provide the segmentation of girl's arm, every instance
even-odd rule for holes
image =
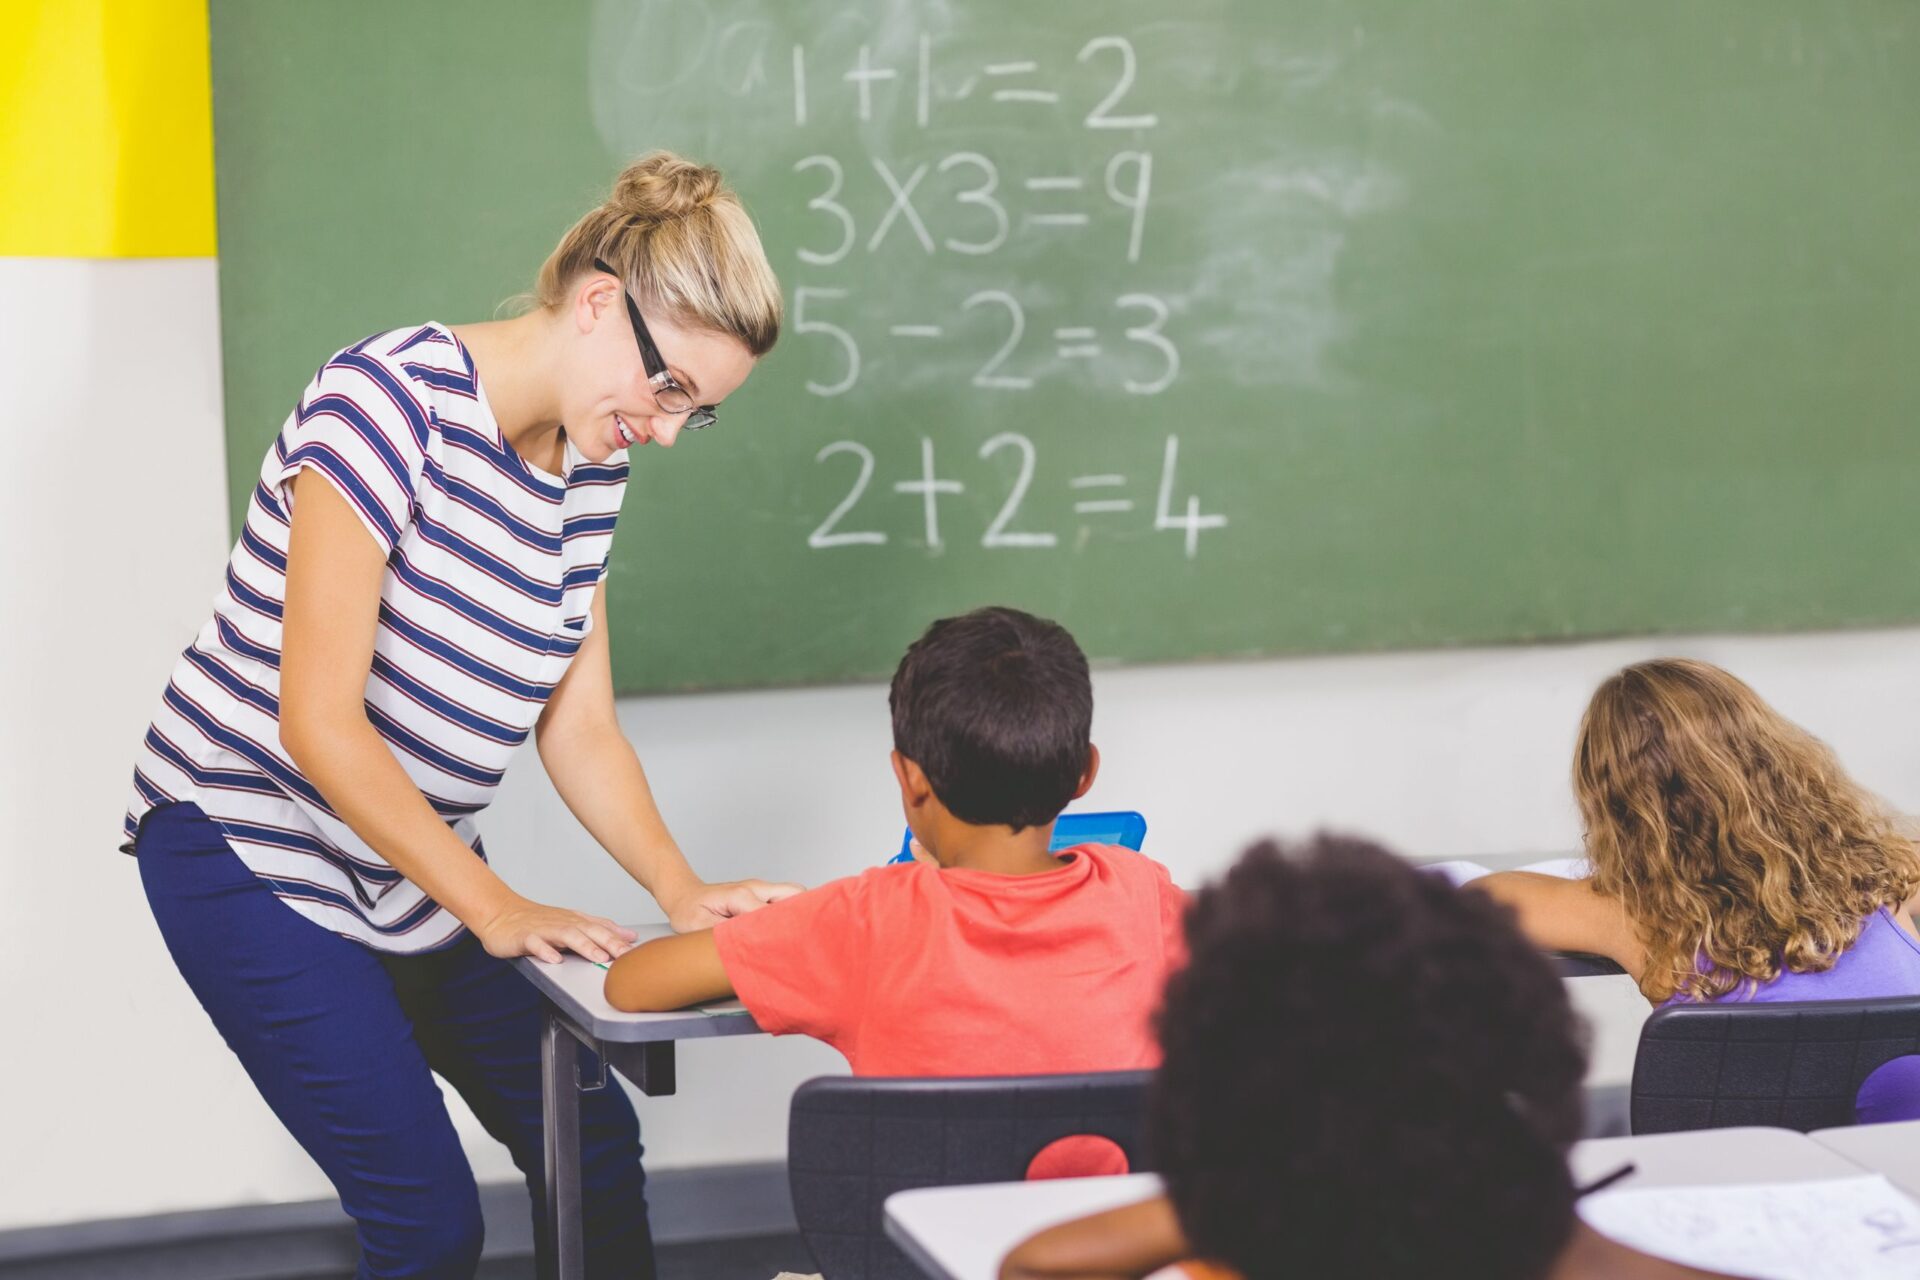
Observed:
[[[515,893],[457,837],[413,782],[365,715],[366,687],[372,663],[385,561],[345,498],[325,477],[303,470],[295,477],[283,622],[279,732],[283,749],[337,815],[381,857],[469,928],[495,957],[529,955],[558,962],[562,947],[599,961],[613,958],[630,944],[632,935],[601,918],[535,904]]]
[[[1190,1256],[1189,1248],[1170,1201],[1163,1196],[1047,1228],[1015,1247],[1001,1263],[1000,1280],[1135,1280]]]
[[[1467,890],[1485,892],[1514,909],[1523,932],[1541,949],[1601,955],[1615,962],[1638,982],[1645,968],[1644,950],[1621,901],[1595,892],[1589,879],[1570,879],[1527,871],[1504,871],[1476,878],[1463,887]]]
[[[695,874],[663,821],[639,758],[619,726],[615,709],[604,582],[592,600],[592,627],[537,722],[536,741],[541,760],[566,806],[623,868],[657,900],[676,931],[697,930],[801,891],[801,886],[752,880],[708,885]]]

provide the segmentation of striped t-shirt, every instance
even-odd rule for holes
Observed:
[[[444,325],[433,324],[373,336],[338,353],[321,368],[268,452],[211,618],[176,665],[138,759],[122,849],[131,852],[141,815],[160,803],[192,800],[221,828],[236,854],[294,911],[383,952],[416,952],[452,942],[463,927],[352,832],[284,753],[278,733],[279,670],[292,482],[303,468],[322,474],[345,496],[388,558],[365,704],[367,717],[427,799],[477,855],[485,856],[474,824],[589,629],[591,600],[602,578],[628,471],[624,451],[594,465],[567,443],[564,478],[531,467],[504,441],[467,351]]]

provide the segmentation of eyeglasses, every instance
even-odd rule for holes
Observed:
[[[697,431],[713,425],[718,419],[714,406],[696,404],[692,397],[670,374],[635,301],[623,282],[622,292],[652,394],[660,409],[670,415],[687,414],[682,430]],[[592,260],[595,268],[621,280],[621,274],[597,257]]]

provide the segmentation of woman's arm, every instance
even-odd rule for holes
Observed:
[[[604,986],[605,997],[615,1008],[631,1012],[662,1012],[729,997],[735,994],[720,959],[713,932],[709,929],[653,939],[628,951],[610,966]]]
[[[1164,1196],[1047,1228],[1015,1247],[1001,1263],[1000,1280],[1135,1280],[1190,1256],[1190,1251],[1170,1201]]]
[[[465,924],[494,956],[530,955],[557,962],[562,947],[596,960],[609,960],[627,948],[632,936],[608,920],[532,903],[516,894],[456,836],[410,778],[367,718],[364,699],[374,651],[385,559],[343,496],[323,477],[304,470],[295,477],[283,624],[279,733],[286,753],[341,819],[390,865]]]
[[[1485,892],[1514,909],[1523,932],[1541,949],[1595,954],[1611,959],[1638,982],[1645,968],[1644,949],[1620,900],[1595,892],[1589,879],[1572,879],[1526,871],[1495,872],[1468,882],[1465,890]]]
[[[659,902],[673,928],[682,932],[705,928],[728,916],[737,915],[799,892],[802,886],[754,880],[708,885],[693,872],[658,810],[641,762],[620,728],[615,710],[604,583],[592,603],[593,625],[536,724],[536,743],[544,766],[567,807],[603,847]]]

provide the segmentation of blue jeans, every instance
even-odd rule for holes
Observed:
[[[391,1277],[470,1280],[479,1262],[483,1229],[476,1183],[433,1077],[436,1072],[457,1090],[489,1133],[507,1147],[533,1194],[536,1236],[544,1238],[539,996],[509,963],[490,956],[470,935],[439,951],[413,956],[382,955],[295,913],[245,867],[212,822],[193,804],[171,804],[145,815],[135,848],[147,897],[176,966],[274,1113],[329,1177],[359,1232],[361,1280]],[[654,1271],[637,1121],[625,1093],[613,1084],[580,1097],[587,1274],[595,1280],[650,1280]]]

